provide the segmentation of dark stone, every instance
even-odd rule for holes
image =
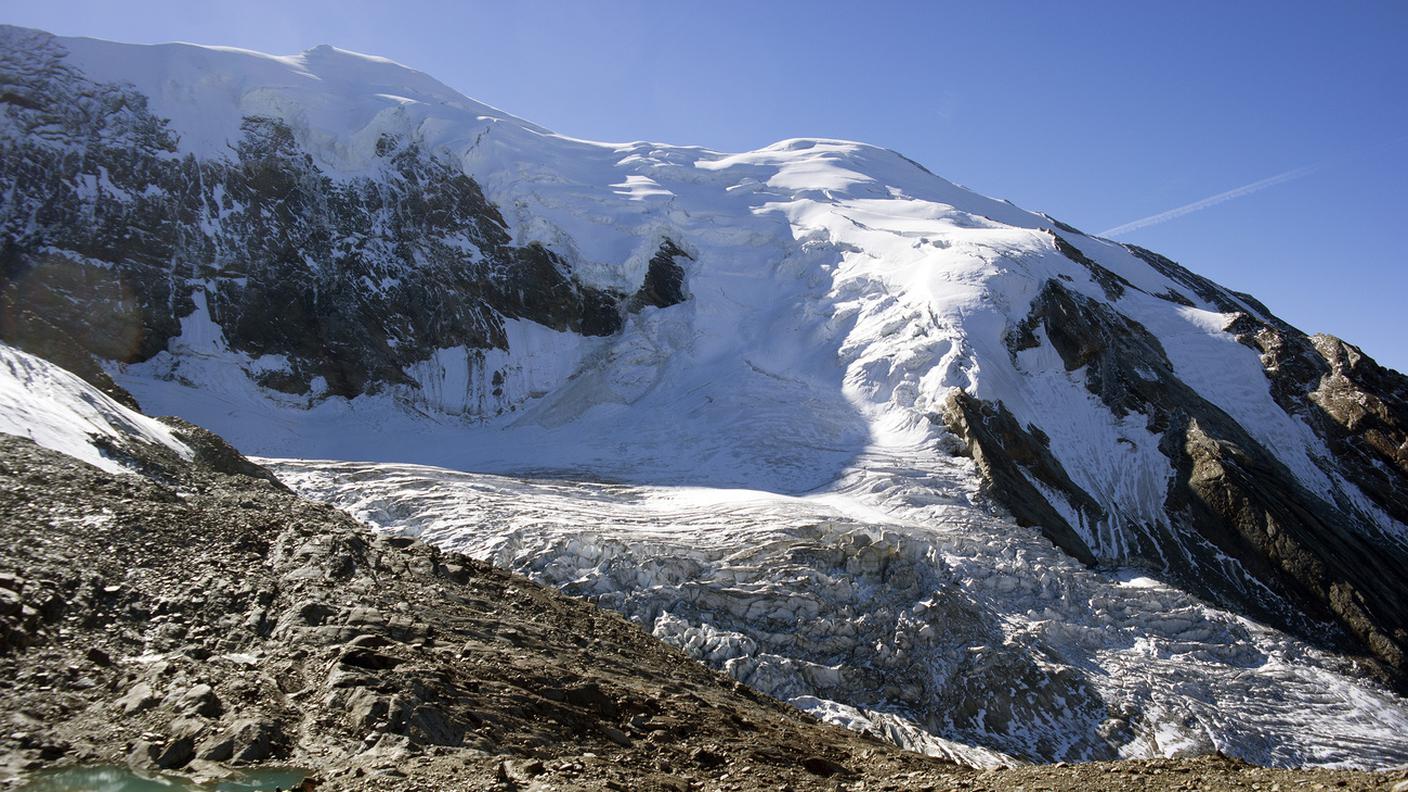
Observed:
[[[565,690],[564,700],[570,705],[588,710],[605,719],[612,720],[616,719],[619,714],[618,703],[597,684],[589,683]]]
[[[180,737],[170,741],[156,757],[156,767],[164,769],[174,769],[186,767],[196,756],[196,741],[189,737]]]
[[[462,744],[467,730],[466,724],[437,707],[426,704],[419,704],[405,709],[401,717],[401,732],[409,737],[412,745],[429,745],[458,746]]]
[[[206,761],[221,762],[228,761],[233,757],[235,745],[234,738],[229,735],[221,735],[202,745],[198,751],[198,758]]]
[[[827,778],[838,775],[853,775],[844,765],[820,756],[812,756],[803,760],[802,766],[808,773]]]
[[[283,734],[278,724],[272,721],[252,719],[243,719],[235,722],[226,732],[224,736],[233,742],[233,761],[243,763],[260,762],[281,754]]]
[[[632,311],[647,305],[662,308],[682,303],[688,299],[685,289],[685,273],[683,267],[677,262],[680,258],[691,260],[693,259],[671,240],[665,239],[661,244],[659,251],[650,260],[644,282],[631,301]]]
[[[208,718],[214,718],[219,716],[223,709],[218,697],[211,686],[204,684],[199,684],[184,693],[178,705],[178,710],[195,714]]]
[[[398,658],[365,648],[354,648],[344,653],[339,659],[340,664],[349,667],[374,671],[389,670],[404,662]]]
[[[726,757],[712,750],[701,748],[696,748],[690,753],[690,757],[695,764],[705,768],[712,768],[721,766],[727,763]]]

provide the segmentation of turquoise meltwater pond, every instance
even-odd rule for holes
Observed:
[[[198,784],[186,778],[165,775],[151,776],[138,775],[123,765],[73,768],[41,772],[32,776],[19,786],[17,792],[264,792],[293,789],[310,774],[305,770],[290,768],[249,769],[229,778],[207,784]]]

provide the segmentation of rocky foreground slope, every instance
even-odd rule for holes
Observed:
[[[176,435],[193,451],[194,463],[156,446],[129,445],[112,453],[144,475],[104,471],[12,435],[0,435],[0,530],[8,551],[0,561],[0,776],[11,782],[28,771],[75,765],[126,764],[145,773],[172,771],[204,780],[256,766],[302,767],[320,790],[705,789],[1055,789],[1386,789],[1408,774],[1267,770],[1216,758],[979,770],[940,762],[822,723],[709,670],[615,615],[470,559],[415,542],[374,535],[337,510],[298,498],[207,432],[178,423]]]
[[[474,561],[418,544],[373,535],[333,508],[299,499],[266,478],[172,464],[149,468],[152,478],[103,472],[19,438],[0,435],[0,522],[9,551],[2,562],[4,703],[8,768],[46,766],[59,762],[112,762],[210,775],[222,764],[274,763],[309,768],[333,788],[499,788],[545,783],[604,788],[688,788],[692,781],[751,788],[788,783],[803,788],[830,778],[938,778],[951,768],[812,721],[789,707],[758,696],[661,644],[621,618]],[[218,456],[227,471],[235,457],[210,436],[196,436],[194,443]]]

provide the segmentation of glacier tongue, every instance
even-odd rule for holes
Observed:
[[[1408,715],[1395,697],[1356,677],[1347,662],[1144,577],[1088,570],[1057,550],[1034,530],[1018,528],[971,503],[971,461],[957,457],[939,464],[899,454],[862,460],[836,485],[800,497],[737,489],[629,485],[563,477],[510,477],[380,463],[263,460],[298,491],[343,507],[378,529],[416,537],[479,557],[623,612],[650,632],[745,683],[839,723],[868,730],[922,751],[984,766],[1012,761],[1173,755],[1218,751],[1268,765],[1384,766],[1408,763]]]

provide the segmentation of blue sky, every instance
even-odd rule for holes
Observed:
[[[1392,368],[1408,370],[1408,102],[1408,2],[894,2],[406,2],[135,2],[4,0],[0,20],[64,33],[142,42],[181,40],[291,53],[322,43],[385,56],[424,71],[475,98],[573,136],[609,140],[650,139],[741,151],[793,136],[842,137],[892,147],[952,180],[1098,233],[1261,182],[1271,182],[1117,237],[1157,250],[1234,289],[1251,292],[1303,331],[1340,334]]]

